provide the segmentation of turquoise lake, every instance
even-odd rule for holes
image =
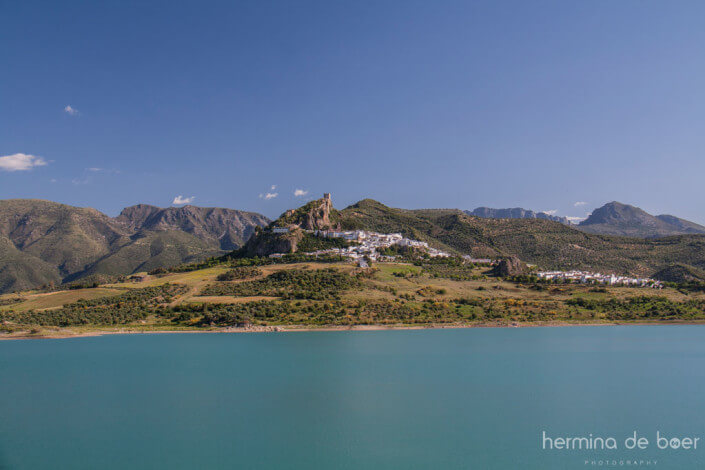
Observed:
[[[219,334],[119,335],[76,339],[0,341],[0,469],[520,469],[611,468],[705,468],[705,441],[695,449],[659,450],[654,436],[705,438],[705,327],[691,326],[593,327]],[[614,436],[618,450],[542,450],[542,431],[553,437]],[[624,439],[635,432],[649,439],[648,449],[625,450]],[[641,467],[626,465],[626,461],[644,461]]]

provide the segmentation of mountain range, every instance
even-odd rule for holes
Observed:
[[[675,235],[696,234],[705,234],[705,226],[671,215],[660,215],[654,216],[639,208],[634,206],[614,201],[595,209],[589,217],[578,224],[574,227],[589,233],[646,238],[655,238]],[[556,221],[567,225],[571,224],[568,218],[552,215],[545,212],[537,212],[521,208],[510,208],[500,209],[484,207],[480,207],[470,211],[464,211],[469,215],[483,218],[504,219],[542,219]]]
[[[127,274],[194,261],[223,254],[239,247],[251,236],[256,227],[266,225],[271,221],[261,214],[228,209],[195,207],[191,206],[162,208],[146,205],[139,205],[126,208],[114,219],[94,209],[74,207],[46,200],[0,200],[0,292],[19,290],[50,284],[58,284],[88,278],[103,279],[107,276]]]
[[[464,211],[453,209],[430,209],[412,210],[391,208],[371,199],[366,199],[340,210],[334,209],[330,200],[325,198],[308,203],[295,211],[289,211],[271,224],[270,229],[258,231],[241,252],[242,256],[264,256],[277,252],[295,252],[305,239],[305,232],[296,228],[311,229],[340,228],[344,230],[367,230],[385,233],[398,232],[408,238],[425,241],[435,248],[459,254],[468,254],[476,258],[494,258],[514,256],[545,269],[580,270],[655,277],[661,273],[668,280],[705,280],[705,245],[705,235],[697,234],[648,239],[587,233],[575,227],[539,218],[484,218],[467,215]],[[273,227],[285,227],[289,229],[286,233],[277,233]]]
[[[500,209],[485,207],[479,207],[471,211],[464,211],[467,215],[485,218],[508,218],[531,219],[537,218],[559,222],[565,224],[570,224],[569,218],[549,214],[545,212],[534,212],[534,211],[521,208],[512,208]]]
[[[436,248],[480,258],[494,258],[513,255],[546,269],[575,269],[661,277],[665,280],[705,280],[705,227],[670,215],[653,216],[635,207],[614,202],[595,210],[587,220],[576,226],[520,209],[496,210],[481,208],[471,212],[454,209],[396,209],[367,198],[341,210],[334,209],[330,198],[323,198],[287,212],[274,222],[260,214],[238,210],[189,206],[164,208],[141,204],[124,209],[118,217],[110,217],[94,209],[74,207],[44,200],[0,200],[0,293],[74,281],[103,281],[109,276],[123,275],[192,262],[244,248],[243,254],[265,256],[271,252],[295,251],[302,238],[300,233],[276,234],[262,227],[293,226],[308,229],[336,228],[369,230],[388,233],[399,232],[410,238],[426,241]],[[303,246],[311,246],[312,240],[304,240]]]

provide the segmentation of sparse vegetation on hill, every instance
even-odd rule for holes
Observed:
[[[217,276],[217,280],[222,282],[227,281],[241,280],[254,278],[262,275],[262,271],[254,266],[243,266],[239,267],[236,267],[225,272]]]
[[[313,234],[305,233],[299,242],[297,248],[297,252],[310,252],[335,248],[344,248],[350,245],[350,242],[342,238],[325,238],[312,235]]]
[[[368,325],[489,325],[623,322],[705,322],[705,290],[692,283],[668,285],[663,289],[598,286],[538,282],[534,276],[523,275],[508,279],[488,276],[488,266],[476,266],[451,258],[447,259],[418,259],[411,263],[377,263],[373,269],[358,269],[346,263],[273,264],[233,268],[219,266],[182,273],[166,273],[138,284],[129,283],[82,290],[0,297],[0,329],[21,334],[50,334],[76,328],[83,331],[117,328],[141,331],[183,329],[199,330],[226,327],[294,327]],[[224,273],[228,279],[232,271],[239,272],[232,281],[217,281]]]
[[[391,208],[368,198],[339,211],[334,210],[330,199],[322,198],[287,213],[265,228],[260,227],[261,219],[249,221],[254,236],[240,249],[225,256],[221,248],[236,239],[230,229],[227,242],[217,236],[219,228],[233,226],[224,210],[189,208],[169,210],[145,206],[131,207],[115,220],[91,209],[74,208],[44,201],[0,201],[0,215],[5,217],[0,225],[0,292],[80,281],[87,278],[102,283],[110,275],[143,272],[187,272],[220,265],[233,265],[235,258],[244,263],[265,265],[276,262],[298,262],[307,260],[301,253],[348,245],[345,240],[316,237],[306,230],[327,229],[339,226],[343,229],[361,229],[385,233],[399,232],[406,237],[427,242],[433,247],[455,254],[468,254],[475,258],[502,258],[516,256],[523,262],[536,265],[542,269],[576,269],[625,275],[645,276],[680,282],[702,280],[705,269],[705,235],[682,235],[653,239],[619,237],[587,233],[563,224],[544,219],[495,219],[474,217],[453,209],[404,210]],[[389,248],[387,255],[413,259],[413,255]],[[665,221],[664,216],[658,220],[694,229],[680,219]],[[284,253],[285,257],[275,260],[267,258],[272,253]],[[201,228],[190,227],[200,220]],[[340,258],[332,258],[319,260],[333,262]],[[459,279],[465,274],[455,272],[454,276]],[[282,233],[274,227],[287,230]]]
[[[358,278],[331,268],[314,270],[289,269],[278,271],[262,279],[252,281],[229,284],[216,284],[207,286],[200,294],[206,296],[240,296],[244,297],[261,296],[267,296],[296,299],[330,300],[339,296],[342,291],[360,286]]]
[[[119,325],[144,319],[162,304],[166,304],[172,301],[175,296],[182,294],[187,290],[186,286],[166,283],[159,286],[130,290],[121,295],[106,297],[90,300],[80,300],[64,305],[59,308],[46,310],[6,311],[0,311],[0,322],[46,326],[58,326],[62,327],[76,325]]]
[[[678,283],[701,282],[705,282],[705,270],[696,268],[695,267],[680,263],[672,264],[660,270],[654,274],[654,277],[660,280],[668,282]]]
[[[667,319],[676,318],[683,320],[700,319],[705,317],[705,299],[696,299],[680,302],[674,302],[663,296],[636,296],[625,299],[589,299],[580,297],[568,300],[567,305],[576,306],[588,311],[602,313],[605,318],[616,320],[631,320],[657,318]]]
[[[339,212],[342,227],[390,232],[400,232],[407,236],[428,242],[438,248],[471,255],[478,258],[494,258],[515,255],[525,262],[535,264],[545,269],[578,269],[601,272],[650,276],[672,263],[678,263],[705,270],[705,235],[685,235],[655,239],[632,238],[589,234],[557,222],[538,219],[492,219],[471,217],[457,210],[407,210],[390,208],[372,200],[363,200]]]

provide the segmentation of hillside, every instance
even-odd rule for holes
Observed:
[[[428,209],[412,210],[391,208],[371,199],[362,200],[338,212],[322,198],[299,209],[285,213],[268,228],[258,232],[238,256],[266,256],[272,253],[294,253],[305,235],[301,229],[307,224],[321,228],[335,224],[345,230],[366,230],[385,233],[398,232],[408,238],[425,241],[437,249],[460,254],[468,254],[477,258],[496,258],[516,255],[522,260],[545,269],[576,269],[621,274],[652,276],[676,262],[696,270],[705,268],[705,235],[688,235],[651,239],[608,236],[588,233],[558,222],[536,218],[485,218],[470,216],[458,209]],[[289,228],[286,233],[275,233],[273,227]]]
[[[657,272],[654,276],[656,278],[664,281],[681,283],[686,282],[705,282],[705,270],[696,268],[688,265],[678,263],[670,265]]]
[[[259,214],[223,209],[199,208],[191,207],[162,209],[151,206],[136,206],[126,209],[118,218],[112,218],[94,209],[75,207],[42,200],[2,200],[0,204],[0,292],[26,289],[46,284],[58,284],[96,275],[114,275],[129,274],[136,271],[180,264],[220,254],[240,246],[247,240],[256,227],[267,224],[269,220]]]
[[[220,208],[207,208],[190,206],[162,208],[143,204],[125,208],[115,220],[124,225],[134,232],[177,231],[188,233],[212,245],[216,245],[222,250],[232,250],[240,247],[249,239],[254,232],[255,227],[267,225],[270,221],[261,214],[230,209]]]
[[[554,221],[538,219],[497,219],[473,217],[454,209],[403,210],[388,207],[369,198],[337,211],[328,196],[287,212],[266,227],[257,227],[244,247],[209,264],[190,266],[100,285],[94,288],[43,293],[25,292],[0,296],[0,333],[10,337],[24,337],[80,334],[101,331],[275,331],[300,328],[370,326],[490,326],[631,322],[705,322],[705,235],[685,235],[653,239],[593,235]],[[314,245],[348,243],[342,238],[318,238],[310,231],[337,228],[400,233],[444,250],[483,258],[516,257],[545,269],[579,269],[654,277],[677,284],[666,284],[663,289],[577,284],[555,285],[537,278],[530,269],[516,275],[482,264],[469,263],[459,257],[428,258],[411,251],[390,262],[374,262],[371,268],[359,268],[341,258],[265,257],[269,252],[292,253],[322,248]],[[124,237],[112,243],[115,252],[93,263],[80,274],[97,279],[105,271],[134,272],[196,258],[214,244],[180,230],[141,231],[120,246]],[[56,225],[72,227],[77,241],[104,223],[116,232],[144,227],[156,211],[143,207],[131,214],[133,225],[107,218],[99,213],[51,206],[70,220]],[[21,264],[32,281],[59,276],[49,264],[36,257]],[[7,238],[0,238],[7,260],[25,257]],[[23,230],[26,240],[32,231]]]
[[[164,331],[277,331],[303,328],[446,327],[638,323],[705,323],[705,293],[702,285],[666,286],[662,289],[574,284],[555,285],[527,276],[513,279],[495,277],[487,267],[462,262],[456,258],[406,262],[375,263],[372,268],[358,269],[352,263],[322,262],[291,263],[271,260],[236,260],[194,271],[145,276],[137,282],[110,283],[99,287],[46,293],[28,292],[0,296],[0,338],[45,337],[83,334]]]
[[[61,277],[57,267],[40,259],[35,256],[20,252],[7,237],[0,236],[0,293],[5,292],[21,290],[36,286],[60,282]]]
[[[193,207],[165,208],[143,205],[128,207],[115,219],[95,210],[36,200],[0,200],[0,292],[26,289],[43,285],[78,281],[87,278],[101,282],[107,277],[194,262],[241,248],[237,256],[266,256],[272,253],[296,252],[299,246],[322,248],[321,241],[305,231],[338,228],[346,230],[361,229],[385,233],[398,232],[409,238],[424,241],[441,250],[483,258],[495,258],[513,255],[546,269],[574,269],[649,276],[661,276],[667,280],[699,278],[705,267],[705,235],[691,234],[652,238],[613,236],[589,233],[590,230],[611,230],[641,233],[648,228],[652,233],[667,234],[677,228],[682,231],[699,231],[699,225],[671,216],[652,216],[635,207],[612,203],[598,210],[579,228],[540,218],[491,218],[475,217],[456,209],[395,209],[368,198],[341,210],[335,210],[329,195],[286,212],[273,223],[260,214],[226,209]]]
[[[407,236],[426,241],[436,247],[474,256],[494,258],[500,256],[516,255],[525,262],[536,264],[545,269],[574,269],[643,275],[652,275],[673,263],[680,263],[701,269],[705,267],[705,235],[680,236],[655,239],[628,238],[590,234],[553,221],[537,219],[494,219],[471,217],[459,210],[438,209],[424,210],[407,210],[390,208],[374,200],[366,199],[350,206],[339,212],[340,221],[343,228],[373,230],[387,232],[401,232]]]
[[[532,219],[536,218],[554,221],[569,225],[570,223],[567,218],[548,214],[544,212],[534,212],[534,211],[521,208],[512,208],[500,209],[484,207],[479,207],[471,211],[464,211],[467,215],[485,218],[511,218]]]
[[[689,234],[705,234],[705,227],[671,215],[662,215],[654,216],[637,207],[613,201],[593,211],[589,217],[578,225],[579,229],[587,232],[600,234],[650,238]]]

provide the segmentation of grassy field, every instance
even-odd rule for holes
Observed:
[[[24,311],[33,309],[40,310],[59,308],[66,304],[75,302],[81,299],[88,300],[113,296],[123,293],[125,288],[122,284],[118,287],[112,288],[107,286],[98,288],[69,290],[63,291],[45,293],[11,294],[0,296],[0,299],[22,299],[23,302],[0,306],[0,311],[7,310]]]
[[[661,289],[555,284],[521,283],[490,276],[486,268],[457,266],[442,271],[432,266],[398,263],[378,263],[371,269],[360,269],[346,263],[300,263],[261,266],[252,278],[218,282],[217,277],[232,268],[224,265],[190,272],[143,277],[142,281],[107,285],[95,288],[42,293],[32,292],[0,296],[0,319],[4,337],[83,334],[94,332],[155,331],[200,331],[230,329],[354,327],[360,325],[407,326],[502,326],[632,322],[705,322],[705,293],[673,288]],[[223,295],[203,295],[204,290],[212,291]]]

